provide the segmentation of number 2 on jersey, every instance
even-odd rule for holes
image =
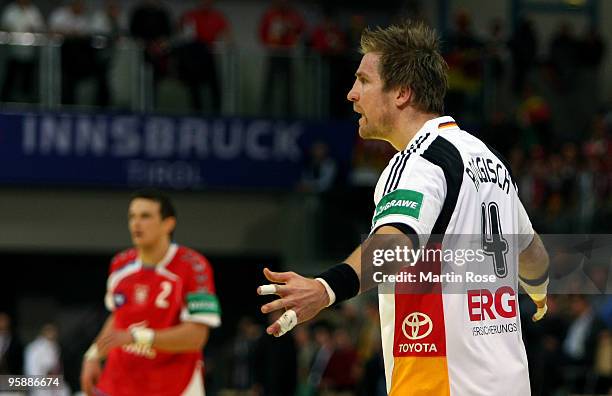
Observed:
[[[504,278],[507,274],[506,254],[508,250],[508,244],[502,233],[501,225],[498,206],[494,201],[487,204],[481,203],[482,223],[482,247],[485,254],[493,258],[494,266],[494,270],[497,277]]]
[[[167,308],[169,307],[169,303],[167,300],[168,295],[171,293],[172,289],[172,285],[171,283],[167,281],[163,281],[162,283],[161,281],[161,289],[162,289],[156,298],[155,302],[155,306],[159,308]]]

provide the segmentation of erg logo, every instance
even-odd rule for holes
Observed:
[[[406,338],[410,340],[417,340],[422,339],[426,337],[432,332],[433,328],[433,323],[430,317],[424,313],[418,312],[413,312],[407,316],[404,320],[402,324],[402,331]]]
[[[469,290],[467,293],[467,300],[469,317],[470,321],[481,321],[489,319],[506,318],[513,318],[517,316],[516,293],[512,287],[504,286],[497,289],[494,294],[489,289]]]

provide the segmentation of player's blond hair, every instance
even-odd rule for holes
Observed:
[[[365,29],[361,37],[360,50],[362,54],[375,53],[380,55],[379,68],[379,73],[384,84],[383,89],[387,90],[403,87],[411,88],[413,94],[412,105],[422,111],[430,113],[443,114],[444,110],[444,98],[447,87],[447,74],[448,66],[439,51],[439,38],[434,30],[421,22],[412,22],[408,21],[398,25],[392,25],[385,28]]]

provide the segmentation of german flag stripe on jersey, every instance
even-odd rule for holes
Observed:
[[[395,322],[393,359],[394,363],[390,396],[426,394],[431,395],[446,395],[450,393],[446,351],[445,323],[441,287],[440,282],[425,283],[421,282],[416,284],[405,283],[396,285],[395,296]],[[441,271],[441,264],[439,260],[425,261],[420,260],[415,266],[405,268],[402,272],[411,272],[417,274],[422,271],[440,275]],[[428,244],[428,249],[435,250],[441,249],[441,243]]]
[[[442,129],[452,128],[456,128],[459,126],[454,122],[445,122],[440,124],[439,124],[438,128],[439,130]]]

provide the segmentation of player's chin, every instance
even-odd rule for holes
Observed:
[[[145,245],[146,243],[145,239],[141,236],[136,236],[132,235],[132,244],[136,247],[141,247]]]
[[[371,128],[366,127],[364,126],[360,126],[358,132],[360,137],[364,139],[373,139],[375,138],[375,134],[373,134]]]

